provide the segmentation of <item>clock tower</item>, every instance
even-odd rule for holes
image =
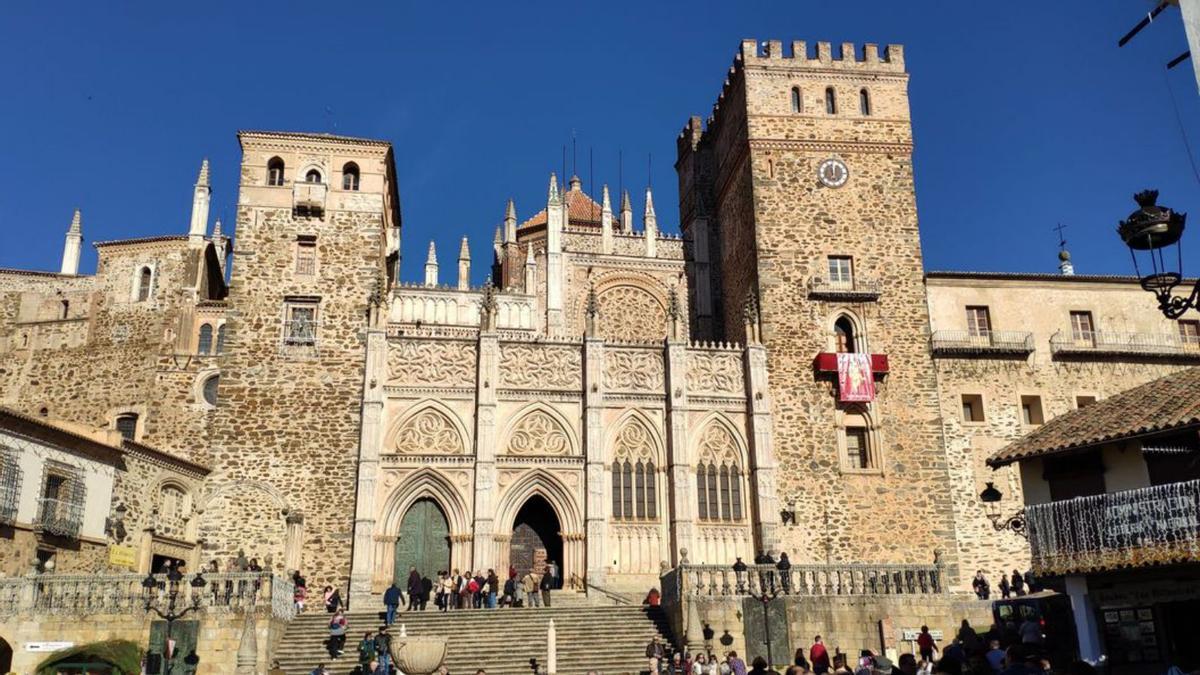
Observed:
[[[693,336],[745,342],[744,313],[751,297],[757,300],[762,340],[767,347],[781,509],[795,512],[797,526],[782,533],[781,547],[796,562],[872,560],[929,564],[936,549],[951,566],[956,558],[949,477],[940,433],[936,379],[927,343],[929,326],[913,179],[912,134],[902,47],[843,44],[837,56],[829,43],[807,44],[744,40],[709,119],[691,118],[678,139],[681,223],[685,238]],[[876,387],[874,401],[840,401],[836,373],[822,366],[841,362],[833,352],[868,352]]]

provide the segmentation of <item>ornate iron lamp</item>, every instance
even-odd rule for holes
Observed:
[[[144,607],[147,612],[153,612],[167,622],[166,639],[168,645],[170,644],[173,624],[191,612],[199,610],[203,588],[208,584],[199,571],[189,583],[192,588],[190,603],[179,608],[180,584],[185,576],[176,566],[171,566],[166,573],[165,592],[159,597],[155,597],[155,590],[159,588],[159,582],[151,571],[142,582]],[[173,659],[165,658],[165,675],[170,675]]]
[[[1027,537],[1025,515],[1023,509],[1008,517],[1002,517],[999,505],[1003,497],[1002,493],[995,487],[993,482],[987,482],[985,488],[979,496],[984,505],[985,514],[991,522],[996,531],[1008,530],[1023,537]]]
[[[1130,249],[1135,269],[1143,289],[1154,294],[1159,304],[1160,311],[1170,319],[1176,319],[1200,301],[1200,282],[1195,286],[1187,298],[1173,295],[1173,290],[1183,281],[1181,248],[1180,243],[1185,227],[1186,215],[1157,204],[1158,190],[1145,190],[1133,196],[1139,207],[1118,224],[1117,232]],[[1167,268],[1171,257],[1175,258],[1173,270]],[[1171,247],[1175,248],[1173,257],[1166,251]],[[1147,264],[1146,272],[1143,276],[1143,264]],[[1144,262],[1139,264],[1139,255]]]

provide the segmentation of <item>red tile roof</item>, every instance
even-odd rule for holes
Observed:
[[[1062,453],[1106,443],[1178,430],[1185,427],[1200,426],[1200,366],[1163,377],[1058,417],[993,454],[987,461],[990,466],[997,467],[1026,459]]]
[[[600,227],[602,206],[580,189],[567,189],[564,194],[568,208],[568,226],[589,226]],[[520,229],[540,227],[545,227],[548,221],[547,210],[543,209],[519,225]],[[614,227],[618,232],[620,229],[620,223],[618,218],[614,217]]]

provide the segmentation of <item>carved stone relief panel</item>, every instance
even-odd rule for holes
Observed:
[[[688,360],[687,382],[689,393],[744,394],[742,362],[738,353],[705,352],[690,352]]]
[[[535,410],[526,414],[513,429],[506,446],[506,455],[568,455],[572,452],[570,438],[559,422],[549,414],[541,410]]]
[[[664,366],[661,353],[645,350],[611,349],[605,351],[604,360],[605,387],[610,390],[649,391],[661,392],[663,388]]]
[[[720,465],[728,465],[741,466],[737,442],[727,427],[717,422],[709,422],[704,430],[697,444],[697,456],[700,461]]]
[[[581,384],[582,355],[578,348],[546,345],[512,344],[502,344],[500,350],[500,374],[501,386],[508,388],[541,389],[579,389]]]
[[[664,339],[666,332],[666,312],[661,302],[647,290],[632,285],[621,285],[604,291],[599,295],[600,315],[600,331],[603,338],[608,341],[623,342],[644,342]]]
[[[393,436],[389,445],[392,451],[403,454],[462,454],[465,450],[460,433],[451,420],[443,413],[434,409],[425,409],[412,416],[401,425]]]
[[[389,383],[399,385],[437,385],[449,387],[462,387],[473,386],[475,382],[477,353],[474,344],[463,342],[437,342],[404,340],[389,342],[387,362]]]

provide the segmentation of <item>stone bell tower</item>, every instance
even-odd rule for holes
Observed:
[[[926,341],[928,325],[912,168],[912,135],[902,47],[843,44],[836,58],[830,43],[818,43],[814,54],[804,42],[793,42],[788,54],[780,41],[743,40],[708,123],[692,117],[677,140],[682,224],[685,239],[694,335],[744,342],[743,307],[757,299],[763,342],[767,347],[779,471],[779,506],[796,515],[796,526],[781,529],[781,547],[795,559],[816,562],[855,560],[930,563],[935,549],[953,554],[952,505],[941,438],[935,376]],[[836,351],[869,352],[876,386],[875,400],[850,404],[840,400],[836,367]]]

